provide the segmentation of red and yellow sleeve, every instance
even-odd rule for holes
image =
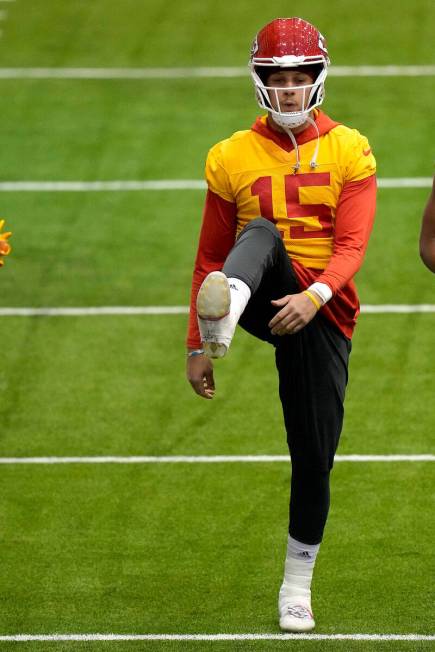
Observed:
[[[369,144],[366,138],[357,132],[353,132],[353,137],[347,152],[347,159],[344,166],[344,185],[340,194],[336,210],[334,233],[333,253],[325,269],[317,280],[328,284],[334,294],[349,282],[361,267],[373,225],[376,208],[376,162]]]
[[[328,284],[334,294],[352,279],[361,266],[367,247],[374,220],[376,208],[376,195],[377,187],[375,174],[359,180],[347,182],[342,190],[336,210],[333,251],[331,258],[326,268],[316,280]]]
[[[223,164],[222,157],[222,143],[218,143],[209,151],[206,163],[205,173],[208,189],[226,201],[231,203],[235,202],[228,174]]]
[[[347,154],[344,168],[345,182],[359,181],[376,173],[376,162],[367,138],[363,136],[353,129],[353,136],[347,150]]]

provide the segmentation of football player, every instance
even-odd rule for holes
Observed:
[[[425,264],[431,271],[435,273],[435,176],[434,178],[432,190],[423,215],[420,237],[420,254],[421,258]]]
[[[257,34],[251,50],[250,69],[258,103],[265,112],[248,130],[239,131],[211,148],[206,163],[207,194],[191,292],[191,306],[187,346],[187,376],[195,392],[206,399],[214,398],[215,386],[211,359],[226,355],[238,323],[251,334],[274,345],[279,388],[292,466],[289,530],[283,580],[278,596],[279,624],[284,631],[299,632],[311,630],[315,625],[311,604],[311,580],[329,509],[329,479],[342,427],[344,399],[352,334],[359,311],[359,302],[353,278],[362,263],[374,219],[376,196],[375,161],[368,140],[357,131],[333,120],[319,109],[324,99],[324,84],[330,62],[325,38],[313,25],[300,18],[282,18],[271,21]]]
[[[0,220],[0,267],[4,265],[4,261],[3,258],[10,253],[11,249],[10,245],[8,240],[12,234],[9,232],[2,232],[3,227],[6,220]]]

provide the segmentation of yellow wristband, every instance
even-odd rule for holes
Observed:
[[[309,291],[310,290],[305,290],[303,293],[309,298],[316,307],[318,311],[321,307],[321,305],[314,295],[314,294]]]

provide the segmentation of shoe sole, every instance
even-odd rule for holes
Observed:
[[[207,320],[219,320],[226,316],[230,311],[231,297],[229,285],[227,278],[222,272],[217,271],[211,273],[206,277],[201,286],[197,296],[197,311],[199,318]]]
[[[231,295],[228,281],[226,275],[219,271],[215,271],[210,273],[203,282],[198,293],[197,300],[197,313],[199,318],[208,321],[217,321],[229,314],[231,302]],[[210,358],[220,358],[225,356],[227,351],[227,346],[219,342],[207,341],[203,341],[202,344],[205,354]]]

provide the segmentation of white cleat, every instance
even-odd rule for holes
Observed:
[[[293,633],[311,631],[315,626],[315,621],[310,607],[304,604],[300,604],[297,600],[297,598],[292,598],[285,602],[280,602],[279,611],[279,625],[282,631],[295,632]]]
[[[231,294],[228,280],[224,273],[216,271],[207,275],[202,284],[197,296],[197,307],[198,323],[200,331],[203,348],[206,355],[211,358],[216,358],[223,357],[227,351],[236,327],[231,324],[232,320],[229,317],[231,302]]]

